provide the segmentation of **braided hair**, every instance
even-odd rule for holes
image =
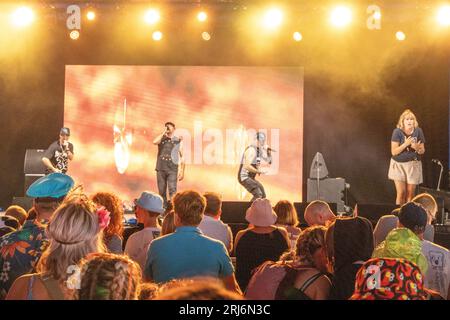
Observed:
[[[136,300],[139,295],[139,288],[142,275],[141,270],[138,264],[126,256],[108,253],[96,253],[87,256],[81,263],[81,276],[80,287],[76,294],[76,299],[81,300]]]

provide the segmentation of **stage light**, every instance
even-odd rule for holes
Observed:
[[[77,40],[80,36],[80,32],[77,30],[72,30],[69,35],[72,40]]]
[[[379,11],[377,11],[373,14],[373,18],[377,20],[380,20],[381,18],[381,12]]]
[[[96,16],[95,12],[91,10],[87,12],[86,16],[89,21],[91,21],[95,20]]]
[[[21,7],[17,9],[11,14],[11,20],[12,24],[18,27],[24,27],[29,25],[34,21],[35,17],[34,13],[31,8],[27,7]]]
[[[207,13],[203,11],[202,11],[198,13],[197,16],[198,21],[203,22],[207,20]]]
[[[406,36],[404,32],[400,31],[399,31],[397,32],[396,33],[396,39],[399,41],[404,41],[406,38]]]
[[[338,6],[332,10],[330,17],[331,24],[337,27],[344,27],[350,24],[350,23],[352,19],[352,14],[351,9],[345,6]]]
[[[303,38],[302,34],[299,32],[294,32],[293,35],[293,39],[298,42],[302,40]]]
[[[160,19],[160,14],[158,10],[154,9],[149,9],[145,14],[144,19],[147,24],[152,25],[157,23]]]
[[[274,29],[280,26],[283,20],[283,13],[280,9],[274,8],[270,8],[272,9],[267,10],[263,18],[263,26],[268,29]]]
[[[205,31],[205,33],[204,31],[201,35],[203,40],[208,41],[212,38],[211,37],[210,33]]]
[[[436,17],[439,24],[443,26],[450,26],[450,5],[446,5],[441,7],[440,7],[437,13],[437,17]]]
[[[154,41],[159,41],[161,40],[163,36],[162,32],[158,31],[154,31],[156,32],[153,32],[152,37]]]

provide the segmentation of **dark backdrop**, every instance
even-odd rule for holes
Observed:
[[[226,8],[211,27],[213,38],[208,42],[203,41],[174,18],[164,27],[165,37],[161,43],[154,43],[150,38],[151,32],[136,22],[123,23],[130,17],[119,11],[90,25],[84,23],[79,41],[70,40],[63,20],[56,18],[41,19],[31,31],[12,32],[6,36],[2,33],[0,37],[2,48],[0,55],[0,189],[0,206],[7,206],[14,195],[23,195],[23,161],[26,148],[45,148],[56,139],[63,122],[64,87],[65,64],[197,65],[303,66],[305,71],[304,118],[304,200],[306,196],[306,180],[311,162],[316,152],[323,153],[331,177],[344,177],[351,186],[350,193],[357,202],[393,202],[395,198],[394,184],[386,179],[390,155],[390,136],[401,113],[407,105],[415,112],[427,139],[424,163],[424,185],[435,187],[438,176],[439,168],[430,161],[434,158],[440,159],[448,168],[449,76],[449,34],[432,35],[413,20],[406,27],[408,40],[401,44],[392,37],[396,27],[388,24],[379,31],[370,31],[360,26],[346,32],[332,32],[327,28],[315,26],[319,19],[305,20],[303,32],[304,40],[299,43],[292,41],[290,31],[286,29],[284,35],[254,40],[259,34],[249,35],[226,16],[239,14],[239,10]],[[446,171],[443,186],[448,182]],[[261,42],[267,43],[265,47],[257,46]],[[184,19],[181,12],[178,19]]]

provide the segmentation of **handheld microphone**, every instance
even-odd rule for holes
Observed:
[[[269,147],[268,146],[267,151],[272,152],[277,152],[277,150],[273,149]]]

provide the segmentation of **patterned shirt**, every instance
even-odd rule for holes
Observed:
[[[45,230],[48,220],[32,221],[26,221],[22,229],[8,234],[0,238],[0,300],[4,299],[13,283],[17,278],[25,274],[32,273],[42,253],[48,246],[49,242],[45,234]]]

